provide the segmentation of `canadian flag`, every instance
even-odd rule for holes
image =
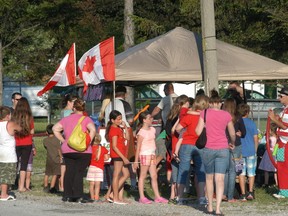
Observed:
[[[99,43],[84,54],[81,58],[78,63],[78,68],[79,76],[84,82],[84,88],[83,92],[86,92],[89,83],[95,85],[103,81],[115,81],[115,62],[114,41],[114,37],[111,38]]]
[[[61,62],[59,66],[54,74],[44,88],[37,93],[37,96],[40,96],[55,86],[67,86],[71,85],[76,84],[76,61],[75,48],[75,44],[74,42],[66,55]]]

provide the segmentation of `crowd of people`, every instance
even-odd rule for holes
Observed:
[[[100,145],[102,137],[97,133],[95,124],[85,111],[85,101],[75,96],[66,95],[64,100],[61,120],[54,125],[50,124],[46,127],[47,136],[42,142],[47,151],[44,181],[44,191],[52,193],[63,192],[62,201],[67,202],[100,202],[100,185],[104,180],[104,176],[108,176],[109,187],[104,199],[115,204],[124,205],[129,203],[124,197],[124,188],[126,180],[130,178],[131,186],[139,190],[139,203],[145,204],[156,203],[171,203],[181,205],[185,204],[185,194],[191,171],[195,173],[193,181],[199,205],[207,205],[206,213],[222,215],[221,208],[222,201],[235,202],[255,199],[254,189],[257,163],[258,133],[256,125],[249,117],[250,107],[241,101],[241,92],[237,83],[232,82],[229,87],[231,92],[239,92],[237,98],[228,98],[223,102],[217,91],[212,90],[209,97],[202,91],[197,93],[195,100],[183,95],[178,96],[174,91],[173,83],[167,83],[164,87],[165,96],[153,110],[141,112],[135,120],[130,104],[124,100],[127,92],[124,86],[117,87],[115,103],[106,97],[105,104],[101,109],[101,121],[105,119],[106,133],[105,138],[110,144],[110,150]],[[30,175],[32,168],[31,162],[36,153],[36,149],[33,144],[34,122],[28,100],[19,93],[13,93],[12,98],[13,108],[2,106],[0,111],[0,158],[1,200],[15,200],[15,197],[8,193],[8,185],[17,183],[19,192],[25,192],[30,190]],[[269,172],[275,172],[275,183],[279,185],[279,193],[273,195],[277,198],[283,198],[288,197],[288,187],[285,179],[288,175],[285,145],[288,139],[287,109],[278,115],[269,110],[269,116],[272,122],[270,133],[270,148],[266,150],[259,168],[265,171],[265,185],[269,185]],[[158,166],[164,159],[166,164],[167,178],[171,186],[170,199],[162,197],[158,187]],[[69,137],[73,134],[78,123],[85,134],[84,141],[88,147],[83,151],[73,149],[70,145]],[[162,110],[162,123],[165,136],[159,134],[153,126],[153,118]],[[154,194],[154,200],[144,195],[145,181],[148,172],[151,179],[151,184]],[[203,149],[197,148],[195,144],[204,127],[206,131],[207,141]],[[288,89],[284,88],[279,91],[279,100],[284,106],[288,105]],[[84,197],[84,175],[89,183],[89,200]],[[239,195],[235,196],[235,179],[239,179]],[[112,168],[110,173],[104,174],[104,166],[108,165]],[[269,156],[273,151],[276,167]],[[246,176],[249,185],[246,191]],[[212,207],[215,199],[217,208]]]

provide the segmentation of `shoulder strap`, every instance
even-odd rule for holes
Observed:
[[[206,115],[207,109],[205,109],[204,112],[204,123],[206,123]]]
[[[85,118],[85,116],[83,116],[79,119],[77,124],[81,124],[81,123]]]

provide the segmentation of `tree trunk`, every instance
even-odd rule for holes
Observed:
[[[2,52],[2,41],[0,38],[0,106],[2,106],[3,102],[3,60],[2,55],[3,57]]]
[[[124,44],[123,46],[126,51],[129,47],[135,46],[134,45],[134,25],[132,17],[133,13],[133,0],[125,0],[124,13],[124,27],[123,31],[124,37]],[[134,89],[130,87],[127,87],[127,95],[126,99],[131,106],[132,110],[134,110],[134,114],[135,112],[134,93]]]
[[[124,28],[123,32],[125,40],[124,41],[124,48],[125,50],[134,45],[134,25],[132,17],[133,15],[133,0],[125,0],[124,17]]]

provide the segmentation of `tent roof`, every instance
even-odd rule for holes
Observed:
[[[201,36],[181,27],[178,27],[170,31],[153,39],[143,42],[115,56],[116,77],[116,81],[160,82],[165,82],[169,81],[178,82],[190,82],[202,80],[203,63],[202,56],[202,43]],[[216,41],[217,55],[217,64],[219,80],[255,80],[288,79],[288,66],[284,64],[257,54],[218,40]]]

